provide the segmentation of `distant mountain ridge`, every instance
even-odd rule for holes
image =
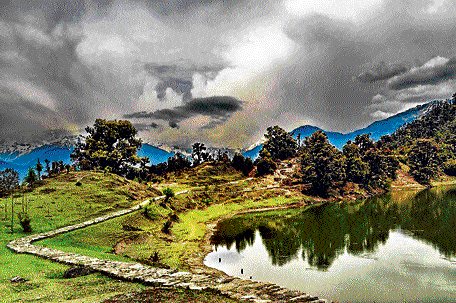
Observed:
[[[34,168],[38,158],[45,168],[45,159],[51,161],[62,161],[66,164],[72,164],[70,157],[70,155],[75,147],[71,146],[45,145],[44,146],[36,147],[28,153],[21,153],[16,151],[0,153],[0,170],[3,170],[7,168],[12,168],[18,172],[21,180],[25,177],[30,167]],[[138,154],[141,158],[147,156],[150,160],[150,164],[156,164],[167,161],[169,157],[174,156],[174,153],[166,151],[154,146],[147,144],[143,144],[141,148],[138,150]]]
[[[30,166],[34,167],[38,158],[44,164],[44,160],[55,161],[62,161],[66,164],[71,164],[70,156],[76,143],[80,140],[84,140],[84,136],[79,135],[77,136],[65,136],[58,140],[54,139],[49,142],[37,142],[25,144],[20,144],[12,142],[0,142],[0,171],[9,168],[13,168],[19,172],[21,179],[25,176]],[[437,102],[445,102],[441,100],[436,100],[410,109],[383,120],[377,121],[364,128],[345,134],[337,132],[325,132],[328,136],[329,141],[338,148],[342,149],[343,145],[349,140],[353,140],[358,134],[371,133],[374,140],[378,140],[382,135],[391,134],[400,127],[422,116],[431,106]],[[150,164],[158,164],[166,161],[175,154],[175,150],[168,149],[168,150],[148,144],[143,144],[141,148],[138,152],[139,156],[143,157],[147,156],[150,160]],[[317,127],[309,125],[305,125],[291,131],[296,139],[299,133],[302,140],[318,130],[323,130]],[[259,144],[244,152],[243,155],[254,159],[258,157],[259,152],[263,144]]]
[[[425,114],[426,111],[436,102],[441,102],[441,100],[437,100],[424,104],[420,105],[385,119],[375,122],[364,128],[345,134],[337,132],[326,131],[320,128],[310,125],[305,125],[297,128],[292,131],[293,137],[296,139],[300,133],[301,140],[312,135],[315,131],[322,130],[327,134],[329,142],[339,149],[341,150],[344,144],[349,140],[353,140],[358,135],[369,133],[371,133],[371,136],[375,141],[380,139],[384,135],[389,135],[405,124],[411,122]],[[253,159],[257,158],[262,147],[262,143],[242,153],[245,156]]]

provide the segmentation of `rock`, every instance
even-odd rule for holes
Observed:
[[[10,279],[11,283],[23,283],[29,281],[28,279],[17,276],[14,276]]]
[[[65,271],[63,275],[63,278],[67,279],[72,278],[76,278],[76,277],[88,275],[93,273],[94,271],[89,268],[80,266],[75,266],[77,267],[72,267]]]

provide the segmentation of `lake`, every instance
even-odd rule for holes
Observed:
[[[204,261],[206,265],[240,278],[273,283],[338,302],[456,302],[456,187],[441,187],[422,191],[398,191],[384,196],[357,202],[313,207],[303,210],[290,210],[237,216],[220,223],[211,240],[215,250],[207,255]]]

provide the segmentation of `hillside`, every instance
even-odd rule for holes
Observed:
[[[337,132],[326,131],[317,127],[309,125],[305,125],[295,129],[292,132],[295,139],[300,135],[302,141],[306,137],[308,137],[318,130],[322,130],[327,134],[329,142],[341,151],[344,144],[349,140],[353,140],[358,135],[371,133],[371,139],[378,140],[384,135],[391,134],[403,125],[412,121],[422,116],[435,101],[433,101],[410,109],[383,120],[377,121],[364,128],[345,134]],[[262,143],[243,153],[244,156],[256,159],[262,147]]]
[[[154,188],[160,189],[171,187],[176,192],[184,188],[191,191],[174,197],[168,203],[153,201],[143,210],[121,217],[37,243],[52,248],[104,259],[125,260],[129,258],[150,265],[184,269],[201,264],[197,252],[205,249],[206,222],[245,208],[258,208],[307,201],[301,197],[293,198],[285,190],[272,187],[260,180],[252,182],[226,164],[205,163],[184,173],[172,174],[159,185],[137,183],[114,175],[88,171],[64,173],[56,177],[44,181],[42,185],[25,195],[24,201],[28,202],[33,232],[45,231],[72,224],[137,204],[146,198],[160,194]],[[2,269],[0,276],[0,295],[19,301],[32,299],[38,302],[55,302],[63,300],[80,300],[77,302],[100,302],[120,292],[135,292],[145,289],[140,285],[118,281],[96,274],[65,280],[62,275],[68,267],[26,255],[15,255],[5,248],[7,243],[14,238],[23,236],[20,226],[16,221],[13,234],[7,233],[8,225],[1,225],[2,244],[0,250]],[[194,297],[195,302],[236,302],[211,292],[195,292],[183,296]],[[24,287],[33,287],[24,292],[13,287],[9,281],[12,276],[20,276],[30,280]],[[166,297],[170,300],[182,298],[181,290],[167,290]],[[164,294],[159,291],[155,294],[140,293],[149,297],[157,295],[160,302],[164,300]],[[167,222],[172,222],[169,233],[162,231]],[[9,210],[10,200],[0,199],[0,207],[7,201]],[[16,208],[20,208],[21,198],[16,200]],[[158,251],[158,262],[151,257]],[[123,300],[121,296],[111,300]]]
[[[43,181],[42,185],[25,194],[23,199],[21,194],[15,199],[16,213],[21,210],[23,201],[27,204],[33,233],[52,230],[60,227],[79,222],[134,205],[147,197],[152,197],[156,195],[157,191],[148,186],[124,179],[115,175],[95,172],[71,172]],[[6,201],[8,210],[8,218],[0,224],[0,261],[2,269],[0,273],[0,296],[16,302],[54,302],[68,300],[82,300],[78,302],[99,302],[104,298],[115,295],[120,291],[125,292],[144,289],[139,285],[133,285],[108,278],[100,274],[96,274],[72,279],[64,279],[63,274],[69,267],[31,256],[20,254],[14,254],[6,248],[7,243],[15,238],[25,236],[16,218],[14,225],[14,234],[10,233],[11,198],[0,199],[0,216],[4,219],[4,206]],[[117,221],[115,230],[111,229],[104,230],[104,238],[100,238],[95,241],[100,246],[93,248],[85,247],[89,252],[96,253],[103,258],[114,258],[120,260],[126,260],[122,257],[108,253],[112,246],[103,247],[110,238],[112,233],[123,233],[121,221]],[[9,281],[14,275],[26,278],[31,281],[24,284],[14,284]],[[91,236],[86,234],[85,238],[88,242],[95,240]],[[78,180],[82,183],[79,187],[75,184]]]

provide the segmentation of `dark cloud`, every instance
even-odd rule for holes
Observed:
[[[62,134],[69,134],[65,127],[65,121],[54,111],[42,105],[30,101],[23,98],[13,91],[4,88],[0,88],[0,103],[1,107],[0,114],[0,140],[13,140],[17,142],[30,142],[42,139],[46,139],[48,135],[57,131]]]
[[[456,62],[455,57],[446,63],[442,65],[438,64],[434,66],[428,66],[424,65],[420,67],[410,70],[409,72],[396,77],[390,80],[388,84],[388,87],[393,90],[401,90],[413,87],[420,85],[435,85],[455,78],[456,72]]]
[[[423,83],[439,83],[454,76],[453,66],[440,67],[423,75],[412,77],[410,69],[417,63],[397,64],[397,62],[422,62],[426,62],[438,55],[446,58],[454,56],[456,42],[455,35],[456,19],[432,16],[425,13],[432,1],[386,1],[376,11],[366,16],[365,20],[357,24],[350,21],[343,21],[319,14],[307,15],[287,24],[284,32],[300,47],[281,69],[275,97],[282,102],[276,105],[276,116],[279,117],[287,112],[306,118],[321,127],[331,130],[345,132],[353,130],[372,122],[371,112],[372,97],[380,93],[390,94],[393,88],[400,89]],[[398,77],[397,82],[393,82],[390,87],[386,81],[379,80],[396,79],[390,77]],[[373,66],[371,70],[366,71],[365,66]],[[384,62],[378,67],[379,62]]]
[[[232,97],[226,96],[213,96],[215,97],[201,98],[197,98],[193,99],[184,105],[176,107],[172,109],[164,109],[153,112],[145,112],[145,111],[124,115],[124,118],[135,119],[154,119],[168,121],[171,128],[178,128],[178,124],[182,121],[198,115],[207,116],[215,120],[202,127],[204,129],[212,128],[226,121],[231,115],[233,113],[242,109],[242,104],[243,102]]]
[[[373,68],[360,74],[356,78],[357,80],[366,83],[372,83],[374,82],[388,79],[400,74],[407,72],[409,68],[404,64],[395,64],[389,67],[385,62],[381,62]]]
[[[374,93],[374,89],[370,86],[353,81],[353,77],[359,74],[361,67],[370,62],[372,58],[369,53],[371,47],[368,42],[361,39],[355,35],[353,26],[347,22],[338,21],[322,15],[311,15],[288,25],[285,32],[302,48],[289,61],[287,66],[282,70],[279,83],[280,87],[278,98],[283,102],[277,105],[276,113],[279,118],[285,111],[295,113],[312,120],[321,127],[341,131],[345,131],[358,127],[363,118],[359,116]],[[364,117],[365,122],[368,117]]]

